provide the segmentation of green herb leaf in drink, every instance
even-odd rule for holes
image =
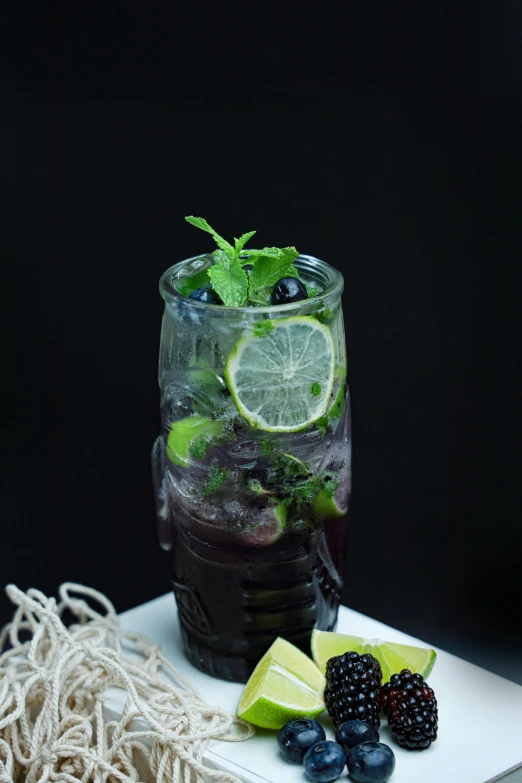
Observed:
[[[225,482],[228,477],[227,471],[216,464],[210,466],[208,477],[203,489],[203,493],[207,495],[210,494],[219,488]]]
[[[308,296],[308,298],[311,298],[321,293],[321,290],[315,286],[305,283],[305,286],[307,290]]]
[[[269,320],[258,321],[258,322],[254,324],[253,331],[254,335],[261,338],[266,337],[274,328],[273,323]]]
[[[243,249],[244,245],[249,241],[251,237],[255,235],[256,231],[255,230],[246,233],[240,236],[239,239],[234,238],[235,246],[235,250],[236,256],[240,256],[239,255]],[[242,263],[246,263],[247,259],[246,258],[242,260]]]
[[[249,300],[264,305],[269,305],[271,292],[276,282],[282,278],[290,276],[299,278],[299,273],[293,263],[299,254],[294,246],[284,248],[267,248],[258,251],[254,250],[250,252],[248,262],[254,264],[249,281]]]
[[[226,306],[239,307],[243,305],[247,296],[248,286],[248,276],[244,270],[238,262],[231,262],[227,259],[225,262],[216,264],[207,271],[213,288],[220,297]]]
[[[204,218],[191,216],[188,216],[184,219],[192,225],[212,235],[216,243],[221,250],[232,257],[235,257],[236,253],[235,249],[212,228]]]
[[[255,231],[248,232],[234,239],[234,246],[218,234],[203,217],[186,216],[187,222],[211,235],[219,248],[211,255],[212,265],[198,280],[199,285],[191,284],[187,278],[178,289],[183,295],[188,295],[194,290],[210,280],[211,286],[226,306],[237,307],[247,305],[269,305],[271,292],[276,282],[283,277],[288,276],[299,277],[299,273],[293,263],[298,256],[298,252],[295,247],[269,247],[244,251],[245,245],[255,235]],[[253,267],[249,276],[243,267],[247,264]]]
[[[205,438],[201,437],[190,443],[188,448],[189,454],[193,457],[197,459],[203,459],[206,455],[208,450],[209,442]]]
[[[186,216],[186,220],[192,225],[210,234],[220,249],[213,254],[213,264],[208,270],[208,275],[213,289],[219,296],[226,306],[239,307],[245,303],[248,290],[248,275],[242,267],[240,255],[246,242],[254,235],[256,231],[251,231],[244,234],[238,239],[234,239],[234,246],[218,234],[203,217]]]

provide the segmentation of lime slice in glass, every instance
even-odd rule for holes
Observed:
[[[275,543],[283,534],[285,529],[287,518],[287,506],[280,503],[280,505],[266,508],[255,515],[255,519],[249,528],[243,531],[238,534],[238,542],[244,546],[259,547],[269,546]]]
[[[312,499],[312,506],[315,516],[319,519],[327,520],[332,519],[338,519],[348,512],[345,510],[340,509],[335,500],[326,490],[322,490]]]
[[[436,653],[433,649],[401,644],[375,639],[371,640],[356,636],[313,630],[311,644],[313,659],[323,673],[326,669],[326,664],[329,658],[352,650],[360,654],[370,653],[380,662],[383,674],[383,683],[389,680],[393,673],[397,673],[404,669],[409,669],[414,673],[420,673],[426,679],[435,665]]]
[[[294,432],[305,428],[325,414],[333,387],[335,367],[333,338],[330,330],[314,318],[297,316],[272,322],[273,328],[262,336],[252,333],[239,341],[228,358],[225,374],[228,388],[240,413],[252,427],[271,432]]]
[[[184,466],[188,465],[191,445],[197,440],[202,439],[207,442],[209,442],[221,433],[224,425],[222,421],[210,419],[211,418],[194,414],[173,423],[168,436],[166,449],[168,457],[174,464]]]
[[[259,662],[246,685],[237,708],[237,716],[257,726],[269,729],[280,729],[288,720],[305,717],[315,717],[322,713],[325,707],[323,697],[324,677],[309,657],[293,645],[279,637]]]

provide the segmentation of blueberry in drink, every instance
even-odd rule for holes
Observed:
[[[271,296],[271,303],[274,305],[290,303],[303,300],[308,298],[307,290],[302,282],[298,279],[294,277],[284,277],[275,283]]]
[[[161,544],[171,552],[174,588],[185,650],[192,663],[207,672],[226,679],[245,682],[263,654],[279,635],[308,652],[312,629],[332,630],[336,620],[342,583],[350,480],[350,425],[343,326],[341,306],[342,277],[333,267],[315,258],[299,255],[294,247],[243,250],[253,231],[228,244],[202,218],[189,218],[189,222],[214,236],[218,250],[177,264],[164,273],[159,287],[165,302],[160,349],[159,371],[162,429],[153,451],[153,470]],[[273,304],[276,283],[293,278],[304,297]]]

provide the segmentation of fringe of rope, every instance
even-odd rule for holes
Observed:
[[[249,739],[255,733],[251,726],[218,707],[209,706],[150,639],[140,634],[121,631],[114,607],[104,595],[88,587],[72,583],[65,583],[59,588],[59,602],[34,589],[23,592],[11,584],[5,590],[16,608],[12,621],[0,632],[0,783],[135,783],[152,778],[157,783],[202,783],[215,780],[221,783],[241,783],[236,776],[203,766],[203,755],[210,739],[238,742]],[[103,716],[108,689],[116,687],[124,691],[124,705],[119,720],[108,720]],[[66,610],[74,616],[74,623],[67,628],[61,618]],[[86,598],[102,606],[103,614],[94,610]],[[240,733],[230,733],[233,726],[240,728]]]

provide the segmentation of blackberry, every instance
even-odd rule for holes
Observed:
[[[424,680],[421,674],[413,674],[409,669],[404,669],[398,674],[392,675],[391,680],[381,687],[381,706],[387,718],[394,740],[403,748],[413,750],[421,750],[427,748],[437,739],[438,719],[437,701],[433,691]]]
[[[379,662],[370,654],[359,655],[355,652],[348,652],[342,655],[333,657],[328,660],[326,668],[326,684],[324,694],[325,701],[328,712],[336,728],[346,721],[357,719],[377,728],[380,724],[380,714],[379,691],[382,678],[382,671]]]

